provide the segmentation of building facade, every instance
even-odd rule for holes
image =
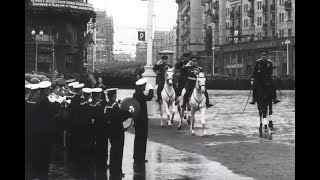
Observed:
[[[227,74],[251,74],[253,70],[256,60],[260,58],[261,51],[269,51],[269,58],[273,61],[274,67],[274,75],[280,75],[287,74],[295,76],[295,0],[202,0],[201,2],[203,13],[202,19],[203,21],[203,29],[204,55],[206,58],[202,62],[202,66],[209,67],[209,69],[205,68],[207,73],[212,73]],[[181,16],[177,19],[179,30],[177,34],[179,45],[185,46],[182,40],[183,31],[185,31],[189,28],[184,28],[181,20],[182,11],[177,14]],[[180,8],[186,0],[176,0]],[[180,57],[184,49],[178,51]],[[191,20],[196,17],[190,16]]]
[[[141,42],[138,42],[136,45],[136,51],[135,55],[136,53],[135,61],[138,62],[147,63],[147,42],[145,41]]]
[[[61,1],[57,0],[26,0],[25,23],[25,71],[28,72],[35,71],[49,73],[55,71],[59,73],[67,73],[80,72],[83,67],[85,55],[85,46],[84,48],[87,22],[92,18],[95,20],[95,13],[92,5],[88,4],[86,0]]]
[[[172,57],[173,58],[169,58],[173,61],[171,62],[169,63],[173,65],[177,62],[177,55],[176,51],[177,51],[176,33],[176,29],[177,29],[175,25],[173,28],[173,29],[165,33],[164,48],[166,50],[173,52]]]

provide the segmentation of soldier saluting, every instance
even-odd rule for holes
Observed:
[[[273,67],[272,61],[268,59],[267,58],[267,53],[268,52],[264,51],[261,54],[261,59],[258,59],[254,68],[254,69],[251,81],[251,85],[253,85],[253,98],[252,102],[249,103],[254,105],[257,99],[257,89],[260,89],[269,90],[268,93],[270,93],[274,103],[275,104],[281,101],[277,100],[276,93],[276,89],[274,83],[272,79]]]
[[[198,59],[195,57],[193,57],[189,63],[184,67],[188,73],[187,72],[188,76],[187,81],[185,86],[186,92],[183,99],[183,104],[182,108],[185,108],[189,98],[190,98],[191,95],[194,88],[195,88],[197,75],[200,73],[198,72],[203,72],[202,68],[199,66],[197,64]],[[207,91],[208,90],[205,90],[206,104],[207,108],[212,106],[213,105],[209,103],[209,97]]]
[[[156,101],[160,102],[162,101],[161,94],[162,91],[164,86],[165,76],[165,72],[168,68],[172,68],[172,65],[171,65],[167,63],[168,57],[169,56],[163,55],[160,60],[155,64],[153,70],[156,71],[157,71],[156,83],[158,84],[157,93],[158,100]]]
[[[134,160],[134,163],[138,169],[142,168],[145,162],[148,162],[145,158],[146,150],[147,143],[148,129],[147,101],[148,101],[152,100],[154,92],[153,89],[149,89],[149,94],[145,96],[144,92],[146,87],[147,80],[144,78],[142,78],[137,81],[136,82],[137,87],[135,93],[133,94],[133,98],[134,98],[139,102],[140,106],[140,112],[138,116],[134,118],[135,135],[134,144],[134,152],[133,156]]]
[[[188,73],[186,68],[184,68],[189,62],[189,55],[191,54],[187,53],[184,53],[183,55],[183,59],[181,60],[177,63],[176,62],[175,68],[180,70],[180,74],[178,82],[178,88],[176,94],[176,98],[181,95],[181,93],[184,87],[187,80],[188,75],[186,74]]]

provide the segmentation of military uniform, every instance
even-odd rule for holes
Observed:
[[[134,152],[133,156],[135,164],[140,164],[145,162],[146,147],[148,132],[148,124],[147,105],[147,101],[149,101],[152,99],[154,91],[150,88],[148,96],[144,95],[144,94],[141,86],[145,86],[146,82],[146,79],[142,78],[136,82],[137,87],[135,93],[133,94],[133,98],[134,98],[139,102],[140,106],[140,112],[138,116],[134,118],[135,135],[134,144]]]
[[[258,59],[256,65],[255,65],[252,77],[253,83],[253,101],[249,103],[254,105],[258,95],[257,91],[261,90],[262,91],[267,91],[267,92],[273,100],[275,104],[279,102],[276,97],[276,89],[272,78],[273,68],[272,61],[268,59],[262,60],[264,59]]]
[[[182,60],[177,63],[176,62],[175,68],[179,70],[180,70],[180,75],[178,81],[178,87],[176,93],[177,96],[176,97],[180,96],[183,89],[187,80],[188,75],[187,75],[188,73],[186,68],[184,68],[187,64],[190,61],[187,59],[189,56],[188,54],[184,54],[184,58],[186,58]]]
[[[66,145],[68,157],[69,162],[73,165],[75,172],[74,170],[75,175],[79,175],[78,172],[79,163],[78,161],[81,154],[80,150],[79,152],[79,146],[80,148],[82,142],[81,138],[82,132],[80,126],[81,128],[80,117],[80,104],[82,100],[81,98],[81,94],[79,93],[75,95],[74,96],[71,102],[67,107],[66,110],[69,114],[69,118],[67,119],[66,128]]]
[[[160,101],[162,100],[161,97],[161,92],[163,89],[165,82],[164,83],[165,79],[165,72],[168,68],[172,68],[172,65],[165,63],[160,64],[160,60],[156,65],[155,63],[153,70],[156,71],[157,71],[156,83],[158,84],[157,93],[158,100]],[[168,59],[168,57],[167,56],[163,56],[162,59]]]
[[[106,105],[104,109],[104,111],[106,119],[110,124],[110,142],[111,146],[110,151],[110,167],[109,165],[110,173],[110,178],[115,179],[120,179],[122,176],[122,160],[123,156],[124,138],[125,137],[124,132],[123,121],[127,120],[130,116],[130,113],[128,112],[121,111],[119,107],[119,103],[109,97],[112,96],[112,93],[115,93],[116,89],[109,89],[108,92],[109,100]]]
[[[48,98],[48,94],[41,93],[40,96],[32,101],[28,101],[27,113],[28,125],[30,129],[28,130],[30,146],[29,151],[30,149],[30,164],[31,178],[48,179],[49,171],[50,154],[54,135],[57,129],[55,118],[56,114],[58,111],[58,107],[55,103],[51,103]],[[46,81],[46,83],[40,83],[39,87],[42,89],[45,89],[51,86],[50,82]]]
[[[100,92],[101,94],[102,90],[101,88],[95,88],[93,89],[92,90],[92,100],[89,105],[90,105],[91,110],[91,116],[94,122],[95,143],[95,156],[94,154],[95,164],[96,180],[104,179],[108,178],[106,176],[107,163],[108,157],[108,142],[110,135],[110,122],[106,121],[105,115],[104,113],[104,109],[106,102],[97,97]]]
[[[183,99],[183,106],[181,107],[185,108],[187,103],[189,99],[192,94],[193,89],[195,88],[197,76],[200,72],[203,72],[203,70],[200,66],[187,64],[184,68],[187,73],[187,80],[185,86],[186,92]],[[209,97],[207,91],[206,89],[204,94],[205,94],[206,99],[206,106],[208,107],[212,106],[209,102]],[[192,61],[197,61],[197,59],[196,58],[192,58]]]

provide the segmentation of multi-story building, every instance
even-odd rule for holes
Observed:
[[[154,33],[153,44],[153,54],[152,52],[153,59],[152,57],[153,64],[157,63],[160,58],[161,58],[159,54],[157,53],[164,50],[165,50],[165,38],[167,31],[157,31],[157,29]]]
[[[251,74],[253,70],[256,60],[260,58],[261,51],[265,50],[269,52],[269,57],[273,62],[275,75],[287,74],[288,68],[288,74],[295,76],[295,0],[201,0],[203,15],[202,17],[204,30],[203,35],[203,40],[205,44],[204,49],[204,53],[207,58],[206,63],[211,69],[206,72],[211,74],[214,66],[214,73],[229,74]],[[182,26],[180,8],[186,0],[176,0],[179,5],[178,31],[179,45],[186,46],[182,41],[184,31],[189,29]],[[181,51],[179,50],[179,57],[181,57]],[[191,20],[196,17],[190,16]],[[289,66],[286,65],[289,61]]]
[[[145,42],[138,42],[136,45],[136,54],[135,61],[138,62],[147,63],[147,42],[143,41]]]
[[[87,49],[87,60],[89,64],[91,64],[93,59],[94,53],[95,55],[95,63],[99,64],[108,61],[114,61],[113,48],[114,43],[113,39],[114,35],[113,22],[113,18],[109,16],[107,16],[106,10],[95,9],[96,16],[95,31],[91,29],[92,23],[93,22],[89,21],[88,26],[88,32],[91,31],[93,37],[94,35],[95,37],[95,45],[91,44]],[[95,48],[95,54],[93,51],[94,46]]]
[[[196,56],[200,57],[200,66],[204,67],[205,65],[203,63],[206,57],[205,51],[204,50],[205,46],[204,39],[204,32],[205,28],[203,25],[203,11],[202,2],[199,0],[178,0],[174,1],[178,4],[177,27],[177,57],[182,57],[182,54],[188,52]]]
[[[176,36],[176,26],[174,26],[173,29],[165,33],[164,45],[164,49],[170,51],[174,53],[171,56],[173,57],[169,59],[173,61],[168,63],[175,65],[174,64],[177,62],[177,56],[175,55],[177,55],[176,51],[177,47]]]
[[[53,1],[33,0],[26,0],[25,25],[25,71],[27,72],[34,71],[36,68],[38,72],[47,72],[47,73],[58,70],[58,73],[80,72],[84,64],[84,35],[86,32],[86,25],[90,18],[96,18],[92,4],[88,4],[86,0],[67,0],[63,1],[57,0]]]
[[[107,22],[106,23],[107,26],[106,31],[107,35],[106,33],[106,55],[107,55],[106,57],[107,61],[114,61],[113,47],[114,45],[114,30],[113,17],[109,16],[107,16],[106,19]]]

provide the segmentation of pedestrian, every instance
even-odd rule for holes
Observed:
[[[163,89],[165,81],[165,72],[168,68],[172,68],[172,65],[168,64],[168,56],[164,55],[165,56],[162,56],[160,60],[155,64],[153,70],[157,72],[156,83],[158,85],[157,90],[157,97],[158,97],[157,101],[160,103],[162,102],[161,93]]]
[[[123,156],[124,140],[125,136],[124,132],[125,132],[123,125],[123,122],[128,119],[133,111],[133,110],[126,111],[122,111],[121,112],[119,103],[116,101],[117,95],[117,88],[112,88],[107,90],[108,101],[104,109],[104,111],[106,119],[110,124],[110,142],[111,146],[110,151],[110,166],[109,164],[110,179],[115,180],[120,179],[126,175],[122,172],[122,162]]]
[[[101,99],[101,93],[103,92],[101,88],[93,88],[92,91],[92,100],[89,105],[90,105],[91,110],[91,116],[93,120],[94,125],[95,139],[95,153],[94,157],[95,161],[95,168],[96,180],[106,180],[107,178],[106,171],[107,167],[108,153],[108,142],[110,134],[110,122],[106,121],[104,112],[104,108],[106,104],[106,101]]]
[[[148,122],[147,105],[147,101],[151,101],[153,97],[154,93],[154,89],[149,89],[149,91],[148,95],[145,95],[144,93],[146,86],[147,81],[144,77],[139,80],[135,82],[137,87],[133,96],[139,103],[140,105],[140,112],[138,116],[134,118],[135,135],[134,144],[134,155],[133,153],[134,164],[138,167],[142,165],[143,166],[145,162],[148,162],[145,158],[147,142],[148,130]]]

